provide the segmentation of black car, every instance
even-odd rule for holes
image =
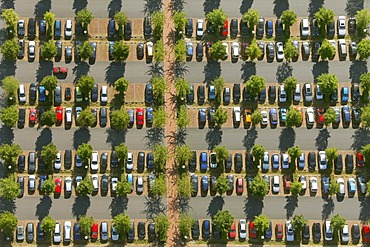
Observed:
[[[223,102],[226,106],[227,105],[230,103],[230,93],[231,95],[230,89],[231,88],[227,87],[225,89],[224,87],[223,94]]]
[[[145,101],[148,105],[149,104],[153,103],[153,95],[152,84],[148,83],[147,83],[145,87]]]
[[[348,28],[349,34],[354,34],[356,31],[357,26],[356,22],[356,18],[354,17],[350,17],[348,21]]]
[[[240,24],[240,34],[243,36],[247,36],[249,31],[248,24],[241,19]]]
[[[236,173],[240,173],[242,170],[243,165],[242,154],[240,153],[236,153],[234,157],[234,169]]]
[[[335,23],[334,21],[332,22],[328,25],[327,26],[327,36],[332,38],[333,36],[334,38],[335,32]]]
[[[137,164],[137,171],[140,173],[144,172],[145,162],[145,154],[144,152],[140,152],[138,153]]]
[[[192,175],[191,178],[192,191],[192,195],[193,197],[197,195],[198,191],[198,176],[196,175]]]
[[[91,111],[94,117],[94,122],[92,126],[93,127],[95,127],[97,124],[98,118],[97,113],[97,109],[96,108],[92,108]]]
[[[197,61],[201,61],[203,58],[204,51],[203,46],[203,44],[201,43],[197,43],[196,50],[196,59]]]
[[[207,29],[207,33],[212,34],[216,31],[214,29],[211,22],[209,21],[207,21],[207,27],[206,25]]]
[[[93,86],[93,89],[91,91],[91,101],[93,102],[97,102],[98,98],[99,91],[98,89],[98,85],[96,82]]]
[[[24,178],[22,177],[18,177],[17,180],[18,183],[20,188],[20,192],[18,196],[18,198],[22,198],[24,194]]]
[[[277,19],[275,23],[275,28],[276,36],[280,36],[279,37],[284,35],[283,24],[281,20],[282,19]]]
[[[62,102],[62,90],[61,86],[57,86],[54,91],[54,105],[60,105]]]
[[[343,168],[343,163],[342,154],[338,154],[337,158],[335,159],[334,160],[335,173],[338,174],[340,174],[342,172]]]
[[[266,48],[267,59],[272,60],[274,59],[275,55],[275,46],[273,42],[268,42]]]
[[[218,230],[216,225],[213,223],[212,226],[212,238],[215,240],[219,240],[220,238],[220,234],[219,230]]]
[[[100,108],[99,113],[99,118],[100,122],[99,122],[101,127],[105,127],[107,123],[107,108]]]
[[[79,52],[79,48],[82,44],[81,41],[76,41],[75,44],[75,61],[80,61],[80,56],[78,50]]]
[[[143,25],[144,33],[144,37],[149,38],[151,37],[152,33],[151,18],[149,17],[145,17],[144,20]]]
[[[312,47],[312,59],[313,61],[317,61],[319,57],[319,50],[321,46],[320,42],[314,42],[313,46]]]
[[[69,149],[65,151],[64,158],[64,165],[65,169],[71,169],[72,165],[72,150]]]
[[[260,18],[257,24],[256,31],[256,37],[258,38],[262,38],[264,34],[264,30],[265,22],[264,18]]]
[[[193,20],[190,18],[188,18],[187,21],[187,23],[185,27],[185,33],[187,37],[192,37],[193,33]]]
[[[239,103],[240,99],[240,95],[241,97],[240,92],[241,94],[240,88],[240,84],[238,83],[234,83],[233,88],[233,99],[234,103]]]
[[[19,109],[18,124],[18,128],[23,128],[25,123],[25,109],[21,108]]]
[[[134,222],[131,221],[130,224],[130,228],[128,232],[127,233],[127,241],[129,242],[133,242],[135,238],[135,233]]]
[[[61,37],[61,20],[55,20],[54,23],[54,39],[60,39]]]
[[[155,230],[155,223],[153,222],[149,222],[148,227],[148,240],[149,242],[153,242],[154,241],[156,237]]]
[[[249,171],[253,170],[254,168],[253,155],[251,153],[247,153],[246,156],[246,170]]]
[[[33,242],[34,238],[34,227],[33,223],[29,222],[28,224],[27,222],[26,229],[26,241],[29,243]]]
[[[251,94],[248,90],[247,87],[244,87],[243,92],[243,100],[246,101],[251,101],[252,99]]]
[[[360,124],[361,120],[361,109],[356,107],[352,108],[352,119],[354,124]]]
[[[105,170],[107,169],[108,161],[108,154],[107,152],[103,152],[100,157],[100,164],[101,170]]]
[[[225,168],[225,172],[230,172],[232,168],[232,156],[230,153],[227,159],[226,158],[224,162]]]
[[[144,58],[144,44],[142,43],[138,43],[136,49],[137,55],[137,59],[141,60],[142,59]]]
[[[353,224],[351,228],[352,242],[355,244],[359,243],[360,239],[360,226],[357,224]]]
[[[268,89],[268,99],[270,103],[272,103],[276,101],[276,86],[274,85],[270,85]]]
[[[109,20],[108,25],[108,39],[112,39],[114,38],[116,34],[115,21],[116,20]]]
[[[265,27],[266,33],[266,37],[272,37],[273,35],[273,24],[272,20],[267,20],[269,21],[266,21]]]
[[[311,31],[311,36],[314,37],[318,37],[320,33],[319,34],[319,29],[318,22],[316,18],[313,18],[312,22]]]
[[[140,240],[145,239],[146,235],[145,222],[139,222],[138,225],[138,237]]]
[[[46,21],[42,19],[42,20],[39,21],[39,36],[43,36],[46,35]]]
[[[302,230],[302,243],[306,243],[305,244],[309,242],[310,236],[309,226],[307,225],[305,225]]]
[[[191,229],[191,233],[193,241],[194,240],[198,240],[200,236],[200,230],[199,221],[198,219],[194,219]]]
[[[320,223],[316,222],[317,223],[313,223],[312,228],[312,234],[314,243],[317,243],[321,241],[321,228]]]
[[[39,221],[37,224],[37,241],[43,241],[45,238],[45,234],[42,228],[41,227],[42,221]]]
[[[20,20],[18,21],[17,30],[17,34],[19,38],[23,38],[25,34],[25,22],[24,20]]]
[[[127,40],[131,39],[132,35],[132,25],[131,21],[128,21],[124,26],[124,39]]]
[[[201,86],[198,86],[197,92],[197,96],[198,104],[200,105],[204,104],[205,98],[205,89],[204,85],[199,85]]]
[[[20,156],[19,154],[18,161],[18,172],[23,172],[25,169],[25,155],[21,154]]]
[[[346,154],[345,159],[345,169],[346,173],[352,173],[354,168],[354,162],[353,155],[351,154]]]
[[[106,195],[108,192],[109,183],[108,176],[105,174],[104,173],[101,177],[101,193],[102,195]]]
[[[192,156],[189,162],[189,170],[190,172],[194,172],[196,171],[197,161],[196,151],[192,151]]]
[[[309,171],[315,171],[316,167],[316,157],[315,152],[309,152],[308,155],[308,165]]]
[[[66,48],[65,46],[65,58],[66,62],[70,62],[72,59],[72,48],[71,46],[67,46]]]
[[[230,34],[231,38],[235,38],[238,34],[238,20],[236,19],[232,19],[230,23]]]
[[[66,87],[65,90],[65,100],[71,100],[72,95],[71,94],[71,88],[70,87]]]
[[[338,100],[338,89],[336,88],[331,95],[330,98],[331,103],[336,104]]]
[[[36,23],[35,18],[29,18],[28,21],[28,38],[29,40],[33,40],[35,38],[36,34]]]
[[[20,49],[19,48],[18,58],[21,59],[24,57],[25,51],[25,44],[24,40],[18,40],[18,44]]]
[[[30,100],[31,102],[35,102],[37,98],[37,87],[35,83],[31,83],[30,87],[29,88],[29,94]]]
[[[62,43],[61,41],[57,41],[56,40],[55,45],[57,49],[57,53],[56,57],[59,58],[61,58],[62,54]]]
[[[204,220],[202,223],[202,236],[204,240],[205,238],[205,240],[210,238],[210,221],[208,220]]]
[[[359,101],[360,99],[360,88],[358,83],[352,83],[351,89],[351,93],[352,101]]]
[[[258,100],[263,103],[264,101],[265,103],[266,97],[266,88],[263,88],[260,92],[258,96]]]
[[[110,164],[112,168],[114,168],[118,167],[119,163],[118,162],[118,158],[115,150],[113,150],[111,151],[110,160]]]
[[[189,90],[187,94],[186,93],[186,98],[187,104],[191,104],[190,105],[194,103],[194,85],[192,84],[189,85]]]

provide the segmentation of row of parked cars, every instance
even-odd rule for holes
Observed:
[[[90,239],[95,241],[99,239],[101,242],[114,241],[125,239],[132,243],[135,239],[142,240],[146,239],[151,242],[156,240],[155,222],[147,222],[141,221],[137,222],[131,221],[129,230],[126,236],[121,236],[114,224],[112,222],[109,229],[109,224],[106,220],[99,223],[94,222],[91,229]],[[84,239],[79,222],[77,222],[65,221],[64,223],[57,221],[52,234],[52,239],[54,244],[58,244],[62,242],[67,245],[72,241],[80,241]],[[22,225],[18,225],[16,231],[16,241],[19,242],[26,240],[27,243],[31,243],[35,241],[35,233],[37,242],[46,240],[46,235],[41,226],[42,222],[40,220],[36,225],[32,222],[27,223],[26,226]]]
[[[44,37],[47,33],[47,25],[46,20],[42,19],[37,22],[35,18],[28,18],[27,22],[23,19],[18,20],[17,27],[17,35],[19,39],[24,39],[22,38],[26,37],[30,40],[34,40],[35,39],[37,35],[37,31],[36,30],[38,27],[39,37]],[[62,35],[62,21],[59,19],[55,19],[57,20],[54,20],[53,32],[54,39],[61,39]],[[72,20],[68,19],[65,21],[64,30],[64,38],[67,39],[71,39],[73,34],[72,29]]]

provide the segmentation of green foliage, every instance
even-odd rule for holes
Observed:
[[[128,58],[130,50],[130,47],[126,44],[122,42],[115,42],[113,46],[112,57],[115,61],[126,61],[127,57]]]
[[[178,227],[180,235],[183,239],[185,236],[189,237],[190,235],[190,231],[192,227],[194,221],[193,217],[189,215],[184,213],[180,213],[178,223]]]
[[[92,194],[93,190],[93,184],[91,179],[87,177],[85,177],[79,184],[76,189],[76,193],[77,192],[79,196],[87,196]]]
[[[219,210],[214,216],[212,222],[220,232],[221,238],[226,238],[227,234],[229,231],[233,223],[235,218],[234,217],[228,210]]]
[[[88,59],[92,56],[93,51],[93,47],[91,45],[89,41],[84,41],[78,48],[78,54],[83,61],[84,59],[84,61]]]
[[[329,194],[332,195],[339,193],[339,189],[340,189],[339,183],[336,182],[334,178],[332,178],[330,179],[329,188]]]
[[[182,199],[190,199],[192,191],[193,191],[192,185],[189,179],[186,175],[182,175],[177,181],[177,186],[178,196]]]
[[[120,94],[124,94],[127,90],[129,85],[129,83],[127,79],[123,77],[121,77],[116,80],[114,84],[115,90],[119,92]]]
[[[155,169],[157,173],[159,173],[165,170],[165,166],[167,159],[168,161],[169,155],[166,146],[165,146],[157,144],[155,145],[154,146],[152,151],[154,158],[154,169]]]
[[[83,109],[80,114],[77,120],[77,124],[82,127],[86,127],[86,128],[94,125],[95,121],[95,119],[94,115],[89,107],[88,107],[84,109]]]
[[[92,154],[93,150],[93,148],[91,144],[83,143],[80,145],[79,145],[76,151],[77,154],[81,159],[85,165],[87,165],[90,158]]]
[[[223,10],[224,9],[218,9],[216,8],[214,9],[206,15],[207,19],[207,20],[216,33],[219,34],[219,30],[223,27],[225,22],[227,19],[227,17]]]
[[[158,240],[163,242],[166,241],[167,237],[167,232],[169,228],[170,224],[168,217],[165,214],[161,213],[154,218],[156,235],[157,235],[158,239]]]
[[[82,94],[86,97],[92,90],[94,86],[95,82],[94,78],[91,76],[90,76],[85,75],[81,76],[77,83],[77,85],[80,89]]]
[[[369,127],[370,125],[370,108],[369,106],[365,106],[361,108],[361,124],[365,127]]]
[[[255,216],[254,221],[255,227],[257,231],[257,232],[261,233],[265,233],[269,228],[270,223],[270,219],[264,214],[259,214],[261,215]]]
[[[55,228],[56,222],[54,219],[49,216],[46,216],[42,221],[41,225],[41,229],[43,230],[45,235],[50,239]]]
[[[181,11],[175,11],[173,15],[173,22],[176,30],[179,31],[183,31],[187,22],[187,20],[185,12]]]
[[[165,51],[164,45],[162,40],[158,40],[155,45],[154,48],[154,60],[157,62],[163,62],[165,57],[166,52]]]
[[[213,115],[214,120],[217,127],[221,127],[224,123],[226,123],[228,118],[227,111],[222,107],[218,107]]]
[[[41,156],[46,165],[50,168],[52,167],[53,163],[54,163],[57,156],[58,150],[55,144],[51,143],[50,143],[47,145],[42,147],[41,154]]]
[[[165,80],[163,76],[153,76],[151,79],[151,83],[153,87],[153,96],[156,100],[156,104],[161,105],[165,104],[164,103],[164,99],[165,91],[167,88]]]
[[[117,183],[116,191],[117,195],[124,197],[125,197],[132,192],[132,184],[126,180],[125,176],[122,176],[122,180]]]
[[[48,196],[54,192],[56,188],[56,185],[51,176],[46,180],[45,180],[43,184],[42,185],[41,190],[44,194]]]
[[[307,219],[302,215],[294,215],[294,216],[291,223],[295,231],[300,232],[302,231],[305,225],[307,225]]]
[[[250,194],[255,197],[262,198],[269,192],[269,186],[267,182],[261,177],[260,176],[256,176],[250,183],[249,190]]]
[[[317,20],[318,24],[321,29],[325,29],[325,27],[334,21],[334,17],[335,15],[333,10],[324,8],[323,7],[319,9],[314,15]]]
[[[87,29],[87,27],[91,22],[94,18],[93,14],[86,8],[83,9],[77,12],[76,17],[77,22],[81,23],[81,25],[85,28],[83,29]]]
[[[178,114],[176,120],[176,124],[179,129],[183,129],[184,130],[188,126],[190,122],[190,118],[187,110],[185,106],[183,105],[181,105],[178,111]]]
[[[186,42],[182,39],[181,39],[177,41],[174,47],[175,59],[176,61],[181,62],[185,62],[186,58],[186,51],[187,53]]]
[[[57,54],[57,48],[53,40],[48,40],[48,41],[42,44],[41,51],[41,57],[46,60],[51,61]]]
[[[128,19],[125,13],[123,12],[116,12],[114,16],[114,19],[116,23],[117,21],[118,29],[118,34],[121,38],[123,34],[123,27],[128,21]]]
[[[45,125],[49,127],[53,126],[56,122],[56,114],[54,110],[52,109],[50,109],[46,111],[42,114],[41,120],[41,124]]]
[[[209,54],[212,59],[218,62],[219,60],[223,60],[225,58],[226,52],[225,46],[223,45],[221,41],[216,41],[211,47],[209,51]]]
[[[336,119],[336,114],[334,110],[335,109],[329,108],[324,114],[324,124],[327,126],[333,123],[335,123]]]
[[[365,73],[361,74],[359,79],[360,81],[360,86],[362,90],[363,97],[366,99],[367,99],[369,94],[370,88],[370,73]]]
[[[192,157],[192,152],[189,146],[187,145],[178,145],[176,148],[175,157],[176,163],[179,165],[183,165],[187,163]]]
[[[45,87],[45,88],[48,92],[52,92],[56,89],[58,81],[56,76],[50,75],[43,77],[42,81],[41,81],[40,85]]]
[[[337,213],[337,214],[334,215],[331,219],[331,227],[333,228],[333,232],[337,232],[336,233],[343,228],[346,223],[346,219]]]
[[[113,218],[113,220],[112,224],[114,224],[114,226],[123,238],[125,238],[131,227],[131,220],[129,216],[125,213],[120,213]]]
[[[366,184],[366,193],[368,197],[370,194],[370,182],[369,180]]]
[[[0,114],[0,119],[3,124],[9,127],[15,127],[17,123],[18,119],[18,111],[17,107],[13,106],[8,107],[4,108],[3,108]]]
[[[284,57],[289,63],[294,57],[295,59],[298,55],[298,52],[295,46],[293,45],[291,40],[289,39],[285,42],[284,47]]]
[[[223,77],[218,77],[211,83],[215,88],[215,93],[217,105],[219,105],[221,103],[222,93],[225,85],[225,81]]]
[[[369,58],[370,56],[370,40],[366,39],[362,39],[358,44],[357,49],[357,51],[361,60],[365,60]]]
[[[299,181],[295,181],[290,184],[291,188],[290,186],[290,190],[292,194],[292,195],[296,196],[297,195],[302,191],[302,183],[298,182]]]
[[[296,146],[288,148],[287,152],[290,157],[291,161],[294,162],[301,154],[302,153],[299,147],[299,146],[296,145]]]
[[[244,22],[246,22],[247,23],[249,28],[249,32],[251,32],[257,24],[260,17],[260,15],[257,9],[250,9],[245,13],[244,13],[242,18]]]
[[[252,150],[252,154],[255,159],[255,161],[259,162],[262,158],[264,156],[264,152],[266,151],[264,147],[265,146],[259,145],[257,145],[257,144],[253,146]]]
[[[126,129],[130,121],[130,117],[127,111],[123,109],[119,109],[121,110],[113,110],[110,114],[110,123],[112,128],[122,130]]]
[[[249,57],[250,61],[253,61],[259,57],[262,56],[262,52],[257,43],[255,39],[251,41],[251,43],[249,47],[248,47],[246,51],[246,55]]]
[[[12,237],[15,230],[17,226],[18,222],[18,220],[16,216],[12,213],[8,211],[3,211],[0,215],[0,228],[4,235],[8,237]]]
[[[0,197],[1,197],[7,200],[12,201],[17,198],[20,193],[20,186],[18,182],[16,180],[14,176],[14,175],[11,174],[11,175],[5,178],[0,179]]]
[[[338,149],[336,148],[326,148],[325,151],[326,156],[329,162],[333,161],[334,160],[338,157]]]
[[[1,52],[4,56],[6,60],[12,61],[16,60],[20,50],[20,48],[16,40],[12,39],[11,40],[7,40],[2,44],[1,48]]]
[[[334,58],[335,54],[335,49],[332,44],[331,45],[327,39],[325,39],[322,43],[321,47],[318,50],[319,55],[321,56],[322,60],[326,60],[327,58],[331,59]]]
[[[162,36],[165,20],[165,16],[163,11],[161,10],[152,13],[151,17],[151,21],[152,23],[154,36],[158,39]]]
[[[163,107],[161,107],[159,108],[154,110],[153,113],[153,127],[156,128],[164,128],[166,124],[167,118],[166,112],[165,111]]]
[[[218,192],[221,196],[226,193],[229,189],[229,183],[227,178],[223,176],[219,176],[216,180],[215,187],[214,189],[217,194]]]
[[[361,147],[361,151],[360,151],[361,153],[364,157],[366,162],[368,163],[370,160],[370,144],[366,144],[368,145],[365,145]]]
[[[155,179],[154,184],[149,193],[155,197],[160,197],[166,195],[167,187],[166,181],[166,177],[164,175],[160,175]]]
[[[216,159],[218,164],[222,164],[229,156],[229,152],[225,146],[222,146],[218,145],[216,146],[215,146],[213,150],[216,154]]]
[[[288,111],[287,113],[286,120],[286,124],[288,127],[297,126],[301,125],[303,119],[299,111],[298,110],[291,107]]]
[[[336,75],[335,74],[325,73],[323,74],[322,74],[317,77],[317,83],[320,87],[326,97],[329,97],[338,87],[338,79]]]
[[[16,164],[16,160],[18,156],[22,153],[22,149],[21,149],[20,145],[16,144],[2,144],[0,147],[0,158],[4,161],[4,165],[9,166],[7,165],[13,166]]]
[[[262,76],[252,75],[246,83],[246,87],[250,93],[252,98],[253,98],[259,94],[265,87],[265,80]]]
[[[367,30],[368,25],[369,27],[370,21],[370,10],[366,8],[363,9],[358,11],[357,12],[355,16],[356,18],[357,32],[359,36],[363,36],[367,32],[363,30]]]
[[[297,21],[297,14],[292,10],[285,10],[282,12],[281,19],[281,20],[284,25],[286,30],[289,30],[292,25]],[[284,49],[284,54],[285,52],[285,47]]]
[[[263,117],[261,112],[257,111],[254,111],[251,116],[251,120],[254,125],[255,125],[261,122]]]
[[[13,10],[15,9],[10,8],[8,9],[3,9],[1,15],[2,18],[4,19],[7,26],[9,28],[14,30],[16,27],[18,19],[18,14]]]
[[[2,81],[2,87],[4,90],[8,98],[9,97],[14,97],[16,96],[19,85],[19,81],[13,76],[6,76]]]
[[[284,81],[284,88],[288,96],[288,97],[292,97],[293,93],[295,90],[297,83],[298,85],[298,80],[294,77],[292,76],[287,77]]]
[[[82,235],[87,236],[89,236],[90,235],[92,226],[94,221],[92,217],[84,215],[79,218],[78,222],[80,226],[80,230]]]
[[[128,152],[128,147],[123,143],[119,144],[121,145],[115,146],[116,155],[119,160],[121,163],[125,163],[127,158]]]
[[[47,31],[49,38],[53,33],[55,17],[55,14],[51,12],[48,11],[44,13],[44,20],[46,21],[47,25]]]
[[[177,97],[181,98],[181,100],[183,100],[187,97],[186,96],[190,91],[190,86],[189,81],[183,78],[178,77],[177,79],[176,77],[175,83],[176,93]]]

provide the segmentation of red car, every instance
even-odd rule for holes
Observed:
[[[363,155],[359,152],[357,152],[356,155],[356,163],[358,167],[363,167],[364,165],[364,159]]]
[[[53,69],[53,73],[56,74],[64,74],[68,73],[68,68],[64,67],[54,67]]]
[[[223,37],[227,37],[228,35],[228,20],[226,20],[223,27],[221,29],[221,34]]]
[[[257,231],[256,231],[254,222],[252,221],[253,222],[249,222],[249,236],[252,240],[253,239],[257,237]]]
[[[325,109],[321,108],[317,108],[316,111],[317,115],[316,113],[316,118],[317,124],[324,124],[324,117]]]
[[[362,230],[362,235],[364,244],[365,243],[370,243],[370,226],[366,225],[363,225]]]
[[[56,179],[55,180],[56,189],[55,187],[55,193],[60,194],[62,190],[62,180],[60,178],[58,178]]]
[[[31,108],[30,111],[29,120],[31,124],[35,124],[37,121],[37,112],[35,108]]]
[[[276,239],[282,240],[283,238],[283,225],[281,224],[276,224],[275,229],[275,233]]]
[[[56,108],[56,118],[57,122],[62,122],[63,120],[63,108],[59,106],[57,107]]]
[[[92,225],[91,234],[91,238],[93,239],[97,239],[98,237],[98,225],[99,224],[95,223]]]
[[[231,228],[229,232],[229,239],[235,239],[236,237],[236,225],[234,221],[231,226]]]
[[[137,125],[138,125],[142,126],[144,123],[144,109],[142,108],[137,108],[136,111],[136,115]]]
[[[236,191],[238,195],[244,194],[243,193],[244,186],[243,183],[243,178],[238,178],[236,184]]]

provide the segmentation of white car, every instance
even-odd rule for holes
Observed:
[[[239,222],[239,239],[241,240],[245,240],[247,236],[246,229],[247,225],[246,227],[246,220],[242,219]]]
[[[54,169],[56,170],[60,170],[61,168],[61,154],[59,151],[56,156],[56,158],[54,164]]]
[[[97,174],[93,174],[92,176],[91,174],[91,177],[93,185],[93,191],[97,192],[99,189],[99,178]]]
[[[153,55],[153,42],[147,42],[146,45],[146,52],[147,52],[146,54],[148,58],[151,58]]]
[[[142,193],[144,190],[143,178],[142,176],[138,176],[136,182],[136,192],[138,193]]]
[[[289,242],[293,242],[294,240],[294,231],[293,227],[291,223],[291,221],[287,221],[286,224],[286,241]]]
[[[343,178],[339,178],[338,177],[337,182],[339,185],[339,190],[338,194],[342,196],[346,195],[345,194],[345,184]]]
[[[318,190],[318,181],[316,177],[310,177],[309,181],[310,183],[310,187],[311,193],[316,193]]]
[[[72,21],[69,19],[67,19],[65,25],[65,38],[70,39],[72,36]]]
[[[72,193],[72,178],[70,177],[66,177],[64,181],[65,181],[65,192],[68,193]]]
[[[344,16],[339,16],[338,19],[337,25],[337,29],[338,37],[342,37],[346,36],[346,17]]]
[[[111,190],[114,194],[116,191],[116,190],[118,182],[118,178],[116,177],[112,177],[111,180]]]
[[[83,179],[82,176],[76,176],[75,180],[76,182],[76,189],[78,187],[80,183]]]
[[[29,41],[28,48],[28,55],[29,59],[34,59],[35,57],[35,41]]]
[[[99,169],[98,158],[98,152],[96,151],[94,151],[91,156],[91,170],[93,171],[97,171]]]
[[[357,178],[358,182],[358,186],[359,190],[362,194],[366,194],[366,179],[364,177],[360,176]]]
[[[21,83],[18,87],[18,98],[20,103],[26,103],[26,98],[27,98],[25,90],[25,86],[22,84]]]
[[[319,168],[322,172],[322,170],[326,170],[327,168],[327,162],[326,155],[325,151],[319,151]]]
[[[65,109],[65,118],[66,124],[71,124],[72,122],[72,108],[69,107]]]
[[[28,187],[29,191],[35,191],[36,187],[36,176],[34,175],[29,175],[28,178]]]
[[[128,152],[127,154],[126,169],[127,170],[132,171],[133,169],[133,152]]]
[[[100,99],[101,103],[107,103],[108,101],[108,91],[107,86],[102,86],[101,88]]]
[[[114,241],[118,241],[119,239],[119,234],[118,230],[114,227],[114,224],[112,224],[111,229],[111,239]]]
[[[273,189],[271,190],[275,193],[278,193],[280,190],[280,180],[279,176],[275,175],[274,177],[273,175],[273,185],[272,183]]]
[[[315,121],[314,114],[314,109],[312,107],[308,107],[310,108],[307,108],[306,113],[306,121],[308,125],[313,125]]]
[[[76,122],[77,122],[80,115],[82,111],[82,107],[77,107],[75,108],[76,116]]]
[[[71,232],[72,226],[71,221],[65,221],[64,224],[64,241],[70,241],[71,237]]]
[[[333,108],[334,111],[336,115],[336,122],[334,123],[339,124],[341,120],[341,110],[338,108]]]
[[[302,190],[306,190],[307,186],[307,181],[305,176],[304,175],[300,175],[299,178],[299,180],[302,185]]]
[[[228,57],[228,49],[229,51],[228,47],[228,43],[224,42],[222,44],[225,48],[226,52],[224,58],[222,59],[226,60]]]
[[[197,23],[196,36],[199,38],[203,37],[204,31],[204,20],[202,19],[198,19]]]
[[[282,169],[287,170],[285,169],[289,169],[289,158],[288,154],[284,153],[283,155],[282,153],[281,164]]]
[[[316,100],[323,100],[323,93],[319,85],[316,85],[316,92],[315,94]]]
[[[262,117],[261,125],[266,126],[268,123],[268,115],[267,111],[261,111]]]
[[[287,93],[286,93],[284,85],[280,85],[279,88],[279,96],[278,94],[279,98],[279,102],[281,102],[282,103],[287,101]]]
[[[239,43],[235,42],[233,42],[231,48],[232,59],[238,59],[239,57]]]
[[[281,42],[277,42],[276,45],[276,53],[277,59],[278,61],[282,61],[284,58],[284,52],[283,43]]]
[[[56,243],[60,243],[61,241],[61,235],[60,222],[56,222],[54,230],[53,238],[53,242]]]
[[[310,34],[310,26],[308,18],[303,18],[301,21],[300,26],[301,32],[301,36],[305,38],[307,38]]]
[[[342,243],[348,243],[349,241],[349,228],[348,224],[345,224],[341,230],[340,235],[341,235],[341,239]]]

